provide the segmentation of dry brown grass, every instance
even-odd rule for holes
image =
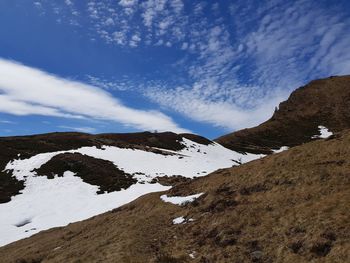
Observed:
[[[309,84],[292,92],[287,101],[280,103],[279,108],[270,119],[256,127],[237,131],[220,137],[216,141],[228,148],[235,150],[246,152],[261,153],[270,153],[272,149],[277,149],[283,146],[294,146],[311,141],[312,136],[318,134],[318,126],[321,125],[325,126],[335,133],[350,128],[350,75],[347,75],[311,81]]]
[[[182,207],[162,202],[159,197],[161,193],[149,194],[121,208],[66,227],[45,231],[31,237],[0,248],[0,262],[116,262],[134,263],[141,262],[292,262],[350,262],[350,130],[329,140],[322,140],[295,147],[283,153],[266,157],[241,166],[217,171],[209,176],[180,184],[166,194],[186,195],[194,193],[205,192],[197,201]],[[179,225],[172,225],[172,219],[180,216],[194,219],[194,221]],[[188,255],[194,253],[194,260]]]

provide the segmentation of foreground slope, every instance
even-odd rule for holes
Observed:
[[[85,221],[71,224],[66,227],[49,230],[0,248],[0,257],[3,262],[167,262],[350,262],[350,175],[350,131],[345,131],[330,138],[315,141],[233,168],[220,170],[209,175],[181,184],[166,192],[146,195],[127,205]],[[186,196],[203,193],[199,198],[190,203],[179,206],[162,200],[173,200],[169,196]]]
[[[271,119],[254,128],[244,129],[221,137],[215,140],[228,148],[237,151],[268,154],[273,150],[285,146],[291,147],[311,141],[320,134],[320,126],[326,127],[332,132],[336,132],[350,128],[350,75],[315,80],[304,86],[294,91],[290,96],[287,101],[281,103],[278,110],[274,114]]]
[[[41,231],[54,227],[62,226],[94,216],[126,204],[147,193],[167,190],[175,183],[181,181],[187,181],[195,177],[204,176],[220,168],[228,167],[260,157],[259,155],[237,153],[202,137],[190,134],[158,133],[112,134],[93,135],[74,133],[55,133],[45,135],[5,138],[0,138],[0,159],[2,164],[0,178],[0,246],[32,235]]]

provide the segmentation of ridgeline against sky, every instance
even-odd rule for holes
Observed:
[[[195,132],[212,138],[230,131],[258,124],[271,116],[275,107],[295,88],[313,79],[350,73],[350,1],[284,1],[280,0],[262,1],[239,1],[125,0],[56,1],[42,0],[31,1],[11,0],[1,0],[0,7],[0,136],[71,130],[94,133],[109,132],[130,132],[140,130],[169,130],[177,132]]]

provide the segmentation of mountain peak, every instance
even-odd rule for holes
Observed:
[[[284,146],[292,147],[313,140],[320,132],[320,126],[325,127],[332,132],[339,132],[350,127],[350,75],[345,76],[334,76],[327,78],[312,81],[308,84],[295,90],[288,99],[280,104],[271,118],[265,122],[253,128],[245,129],[222,136],[214,140],[226,147],[238,151],[256,153],[269,153]]]

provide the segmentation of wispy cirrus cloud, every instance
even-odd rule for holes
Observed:
[[[60,125],[62,126],[58,126],[58,128],[66,130],[81,132],[86,133],[96,133],[97,129],[92,127],[80,127],[70,126]]]
[[[192,39],[185,47],[194,45],[191,51],[196,56],[181,64],[186,67],[193,81],[192,85],[173,87],[169,92],[169,87],[159,85],[144,92],[148,97],[164,106],[169,107],[196,120],[232,129],[237,129],[255,125],[269,118],[280,101],[286,98],[290,91],[312,79],[334,75],[350,73],[350,37],[350,19],[336,7],[320,6],[308,1],[302,1],[288,2],[275,0],[258,7],[253,4],[239,4],[231,9],[231,17],[237,22],[231,27],[224,23],[199,25],[194,24],[191,29]],[[198,6],[199,10],[204,7]]]
[[[124,91],[129,90],[134,87],[134,82],[130,81],[127,76],[110,79],[111,78],[102,77],[98,77],[90,75],[86,75],[85,78],[88,83],[96,87],[98,87],[104,89],[108,91]]]
[[[344,43],[349,43],[349,30],[350,20],[347,14],[343,12],[337,4],[331,6],[324,1],[317,3],[303,0],[288,2],[275,0],[269,2],[271,11],[263,8],[258,9],[253,5],[249,5],[243,16],[240,7],[235,11],[237,27],[241,27],[247,20],[254,24],[253,30],[238,35],[242,38],[242,44],[244,50],[242,54],[253,62],[252,78],[258,83],[271,86],[285,86],[299,84],[312,78],[337,74],[349,73],[350,57],[349,53],[350,47]]]
[[[0,112],[3,112],[18,115],[28,115],[32,114],[73,118],[90,118],[111,121],[142,130],[168,130],[178,132],[188,131],[181,128],[168,116],[158,111],[150,111],[134,109],[124,105],[109,93],[99,88],[79,82],[65,79],[58,77],[37,69],[22,65],[12,61],[0,59]]]
[[[1,120],[0,118],[0,123],[5,124],[17,124],[17,123],[12,121],[6,120]]]
[[[182,51],[183,57],[180,57],[171,75],[180,75],[187,80],[185,84],[168,83],[163,80],[152,79],[146,80],[137,91],[162,107],[178,112],[193,120],[231,129],[236,129],[257,124],[271,116],[275,106],[295,88],[312,79],[334,75],[350,73],[350,19],[347,12],[341,8],[347,1],[330,2],[326,1],[308,1],[304,0],[290,1],[277,0],[263,1],[249,0],[241,2],[211,1],[152,0],[138,1],[131,0],[109,1],[98,1],[90,0],[86,5],[86,14],[90,18],[89,29],[98,37],[111,44],[125,48],[135,49],[145,46],[160,46]]]
[[[257,95],[237,95],[241,101],[236,103],[232,103],[231,100],[225,99],[219,93],[215,99],[215,93],[211,93],[206,89],[204,90],[195,88],[200,84],[196,83],[194,87],[188,88],[178,87],[171,90],[161,86],[149,86],[145,91],[146,96],[166,109],[172,108],[173,110],[200,122],[211,123],[213,126],[226,128],[228,130],[251,127],[270,117],[276,105],[285,98],[286,94],[281,92],[267,98],[253,99]],[[250,103],[254,104],[254,107],[248,107],[244,108],[235,105],[243,104],[247,105]]]

